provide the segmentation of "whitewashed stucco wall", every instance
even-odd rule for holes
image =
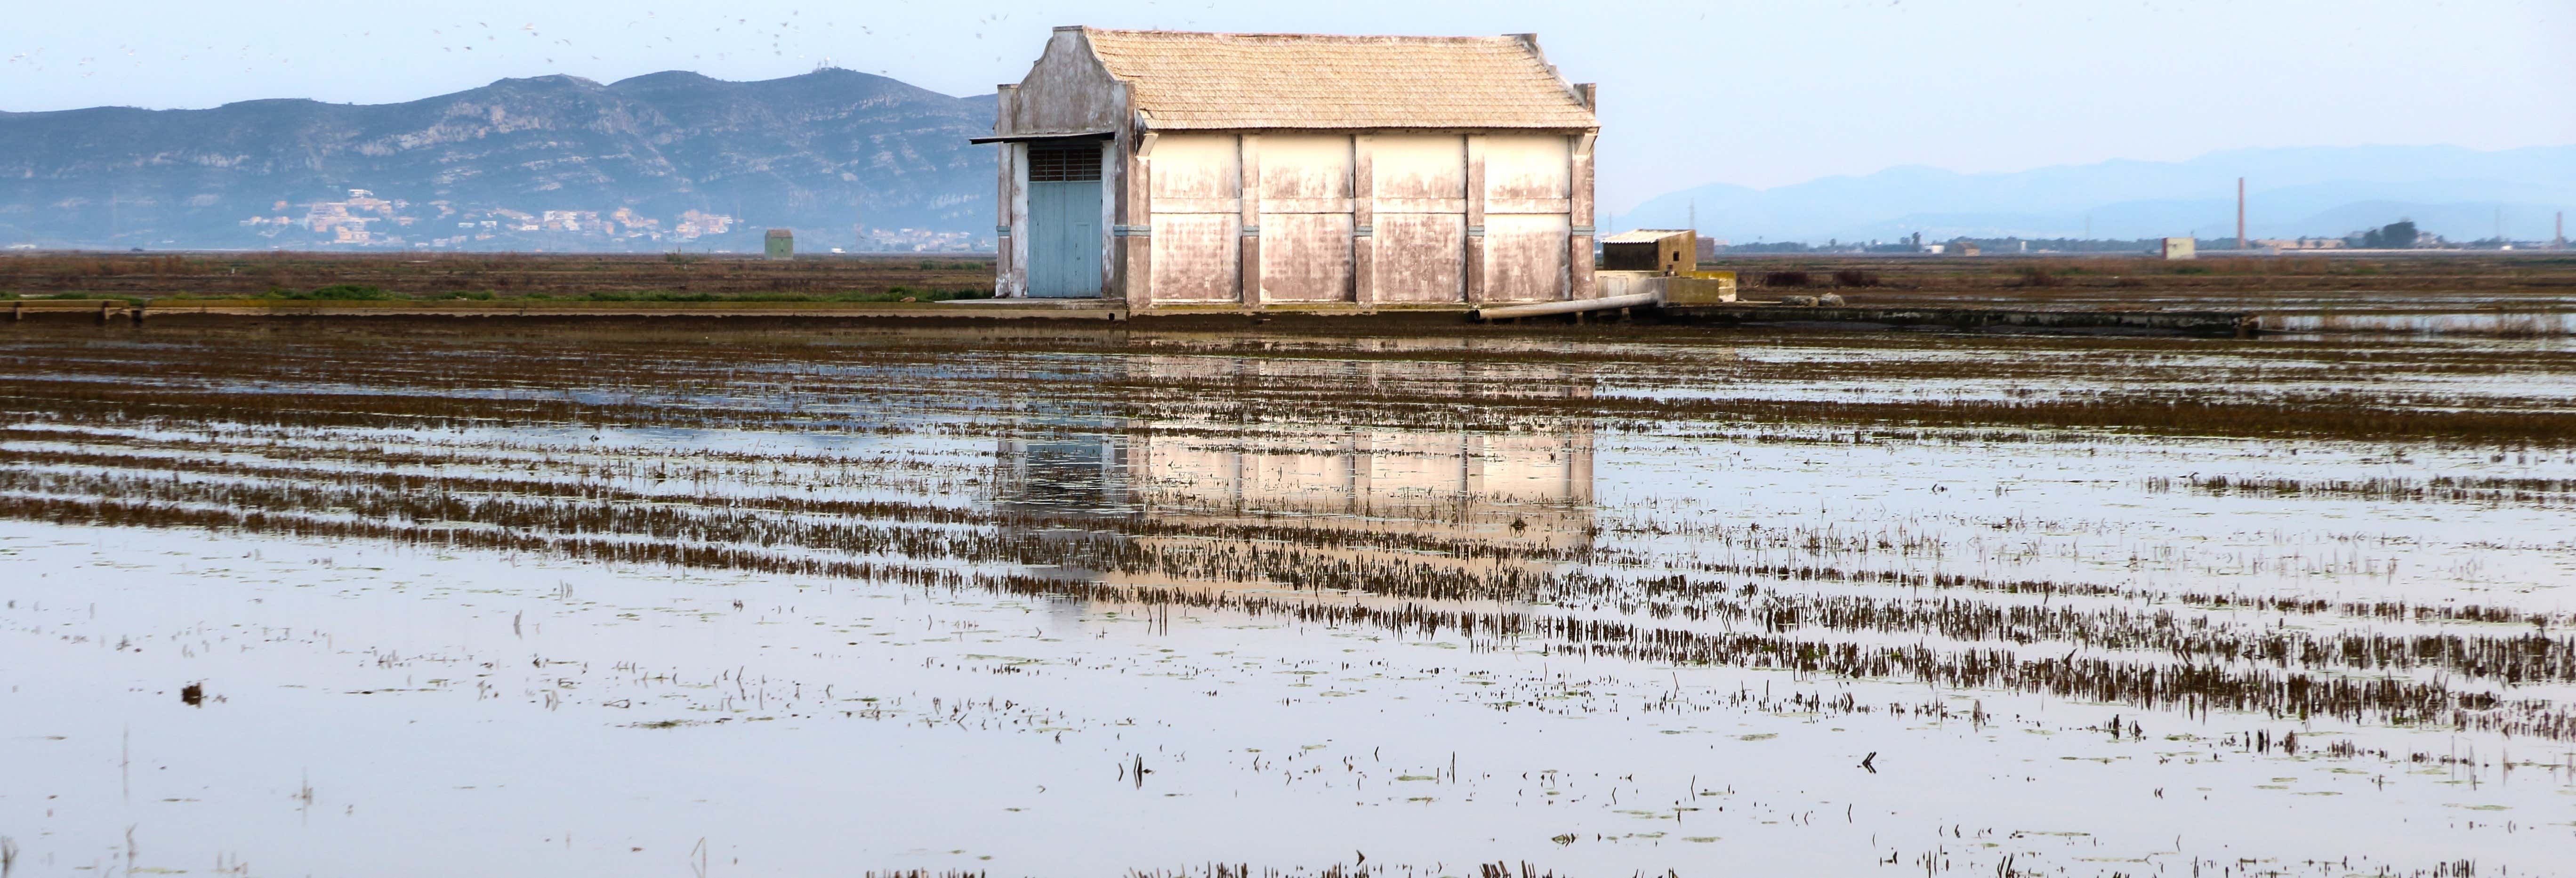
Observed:
[[[1555,300],[1586,295],[1572,264],[1589,253],[1573,239],[1577,222],[1577,135],[1546,134],[1302,133],[1160,133],[1144,163],[1150,181],[1141,211],[1150,212],[1150,274],[1129,287],[1130,299],[1162,304],[1346,302],[1380,304]]]

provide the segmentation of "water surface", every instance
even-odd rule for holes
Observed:
[[[1025,874],[1205,873],[1210,863],[1466,876],[1497,860],[1570,874],[1939,871],[2108,874],[2551,874],[2576,852],[2576,643],[2563,633],[2576,613],[2576,354],[2536,340],[2387,337],[2253,341],[1590,331],[1445,338],[686,328],[476,330],[394,322],[311,327],[21,328],[0,341],[0,760],[0,827],[27,873],[803,874],[922,868]]]

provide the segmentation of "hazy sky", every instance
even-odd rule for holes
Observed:
[[[1909,163],[1981,172],[2110,159],[2172,160],[2235,147],[2446,143],[2485,148],[2576,143],[2576,2],[2555,0],[2472,2],[1815,2],[1270,2],[921,2],[450,0],[428,3],[268,0],[256,3],[144,2],[15,4],[0,34],[0,111],[52,110],[114,103],[166,109],[281,96],[368,103],[416,99],[516,76],[567,73],[604,81],[675,68],[736,80],[796,75],[826,61],[957,95],[1020,79],[1055,24],[1208,30],[1426,34],[1538,33],[1550,59],[1575,80],[1602,84],[1601,197],[1614,209],[1684,186],[1717,181],[1764,187]]]

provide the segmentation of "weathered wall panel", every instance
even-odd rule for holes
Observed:
[[[1375,302],[1461,302],[1464,292],[1465,223],[1463,214],[1383,213],[1375,214],[1372,287]]]
[[[1382,206],[1387,199],[1462,199],[1466,196],[1464,139],[1457,135],[1401,135],[1379,134],[1372,141],[1372,189]]]
[[[1526,214],[1521,215],[1490,214],[1486,217],[1485,258],[1486,301],[1554,300],[1565,298],[1568,272],[1570,226],[1565,215]]]
[[[1239,196],[1239,155],[1235,136],[1228,134],[1159,134],[1152,155],[1151,191],[1154,212],[1235,212],[1238,208],[1231,202]],[[1211,200],[1230,202],[1222,205],[1199,204]]]
[[[1261,299],[1268,301],[1347,301],[1352,295],[1352,144],[1349,135],[1321,134],[1317,135],[1265,135],[1260,139],[1259,220],[1262,241],[1258,252]]]
[[[1572,260],[1570,211],[1573,182],[1572,143],[1568,136],[1553,134],[1529,135],[1492,134],[1481,138],[1483,165],[1482,186],[1485,236],[1482,257],[1484,301],[1553,300],[1567,298]]]
[[[1265,301],[1342,301],[1350,299],[1352,270],[1352,217],[1346,213],[1264,213],[1261,221],[1262,245],[1260,249],[1262,294]],[[1265,163],[1270,157],[1265,143]]]
[[[1522,212],[1562,212],[1566,209],[1561,203],[1550,210],[1517,211],[1500,209],[1498,202],[1528,200],[1560,202],[1570,195],[1571,160],[1569,139],[1562,135],[1513,135],[1494,134],[1484,136],[1485,186],[1489,213]]]
[[[1206,302],[1238,300],[1240,153],[1235,134],[1165,134],[1157,137],[1148,178],[1151,234],[1148,283],[1154,302]]]
[[[1152,243],[1149,261],[1153,299],[1156,303],[1231,301],[1237,298],[1237,279],[1239,219],[1235,214],[1188,214],[1156,213],[1152,219]]]
[[[1347,199],[1351,194],[1352,153],[1350,136],[1344,135],[1288,135],[1270,134],[1261,138],[1262,194],[1265,212],[1282,212],[1279,201]]]
[[[1370,284],[1373,301],[1391,303],[1458,302],[1465,297],[1467,182],[1465,137],[1458,135],[1381,134],[1371,137],[1370,181],[1373,231]]]

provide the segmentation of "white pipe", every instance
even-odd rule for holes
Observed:
[[[1508,306],[1490,309],[1477,309],[1472,315],[1481,320],[1505,319],[1634,307],[1653,307],[1662,305],[1663,296],[1659,291],[1586,300],[1572,300]]]

